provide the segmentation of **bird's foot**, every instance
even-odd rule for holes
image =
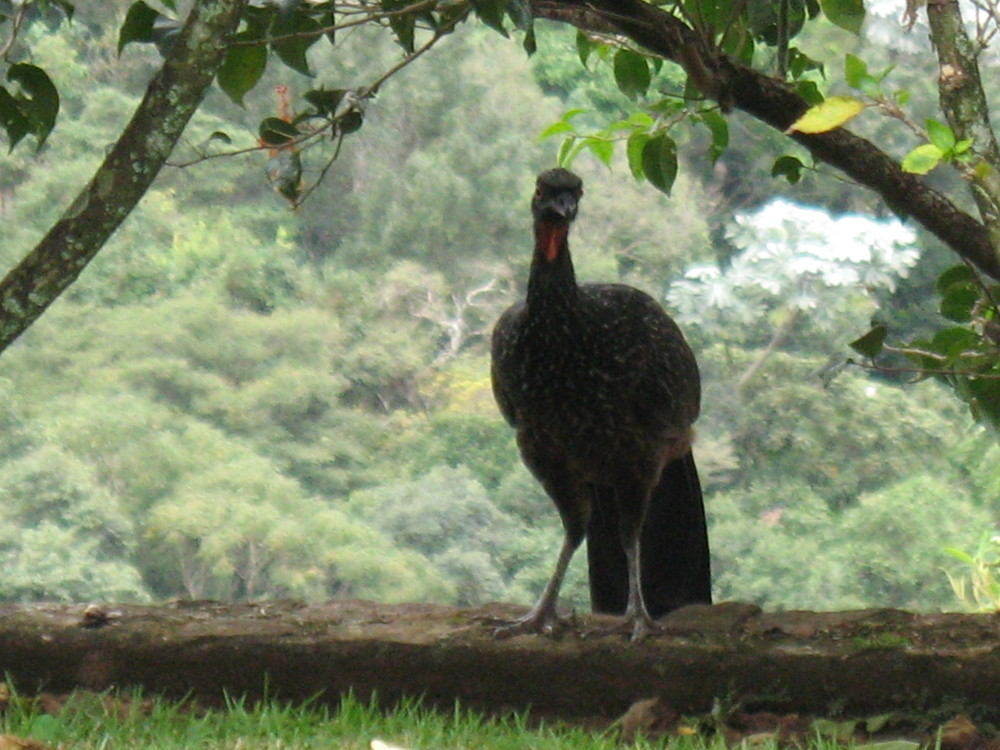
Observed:
[[[494,638],[502,639],[523,634],[539,634],[551,636],[567,627],[567,623],[558,617],[554,609],[537,610],[533,609],[524,616],[513,621],[502,624],[493,631]]]
[[[624,634],[629,636],[630,642],[639,642],[652,635],[659,634],[662,630],[647,614],[641,613],[631,615],[626,615],[620,623],[610,628],[605,632],[608,634]]]
[[[649,636],[662,632],[662,629],[647,615],[641,615],[632,618],[632,631],[630,637],[630,642],[638,642]],[[625,623],[628,624],[628,619]]]

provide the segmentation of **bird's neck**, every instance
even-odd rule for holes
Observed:
[[[574,304],[577,294],[577,286],[568,241],[569,223],[540,221],[535,222],[535,246],[528,284],[527,299],[529,306],[546,307],[550,303]]]

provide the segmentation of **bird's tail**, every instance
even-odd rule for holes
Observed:
[[[711,574],[706,522],[700,482],[692,453],[688,453],[665,467],[651,497],[642,532],[640,551],[643,596],[650,615],[655,618],[684,605],[696,603],[711,603]],[[597,487],[595,493],[592,514],[587,535],[588,564],[592,607],[596,613],[624,614],[628,593],[628,580],[626,560],[622,546],[613,487]]]

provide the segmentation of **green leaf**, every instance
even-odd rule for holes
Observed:
[[[771,47],[778,45],[779,27],[784,26],[786,33],[785,37],[786,41],[795,37],[802,28],[806,18],[806,4],[801,0],[790,0],[783,2],[776,0],[747,0],[745,4],[745,17],[752,33]]]
[[[280,146],[295,138],[299,137],[300,133],[294,125],[276,117],[270,117],[264,119],[259,126],[259,137],[264,144],[271,146]]]
[[[880,324],[872,327],[869,332],[849,343],[849,345],[853,350],[870,359],[877,357],[882,351],[887,334],[887,326]]]
[[[813,71],[817,71],[825,77],[824,69],[824,65],[820,62],[810,57],[797,48],[794,47],[789,49],[789,72],[791,73],[793,80],[799,80],[806,72]]]
[[[642,148],[642,162],[643,172],[647,180],[655,187],[665,194],[669,195],[676,177],[678,168],[676,142],[663,132],[650,138]]]
[[[563,134],[576,132],[572,124],[563,120],[561,120],[552,124],[543,130],[539,135],[537,140],[541,141],[553,136]]]
[[[19,141],[31,131],[31,125],[29,119],[22,113],[20,103],[4,87],[0,87],[0,124],[6,132],[9,145],[8,152],[12,151]]]
[[[557,156],[557,165],[568,168],[579,152],[581,146],[578,140],[575,136],[570,136],[564,140],[560,146]]]
[[[161,14],[141,0],[139,0],[131,5],[119,32],[117,51],[120,56],[124,47],[131,42],[154,42],[154,24]]]
[[[626,121],[630,126],[647,130],[653,126],[654,120],[647,112],[638,111],[630,114]]]
[[[530,1],[528,0],[505,0],[504,7],[508,16],[513,22],[517,30],[528,32],[533,31],[534,18]]]
[[[363,126],[363,113],[357,109],[351,109],[339,117],[337,121],[337,128],[340,133],[344,135],[356,132]]]
[[[472,5],[478,18],[488,26],[492,28],[505,37],[508,36],[504,23],[504,18],[506,6],[506,0],[472,0]]]
[[[334,10],[332,8],[322,13],[317,18],[318,22],[322,28],[327,30],[323,33],[331,44],[336,44],[336,29],[335,31],[336,19]]]
[[[958,140],[953,149],[953,151],[957,157],[964,155],[970,150],[975,139],[969,138]]]
[[[243,45],[231,45],[217,73],[217,81],[220,87],[236,104],[243,106],[243,98],[259,81],[263,74],[267,63],[267,49],[263,44]],[[241,33],[235,36],[235,40],[246,40],[254,38]]]
[[[585,33],[577,29],[576,36],[576,48],[578,56],[583,67],[587,69],[587,63],[595,45]]]
[[[915,174],[927,174],[941,163],[944,154],[936,145],[929,143],[917,147],[907,154],[903,160],[901,166],[904,171]]]
[[[19,63],[9,67],[7,79],[19,85],[21,96],[16,97],[20,103],[20,112],[29,122],[31,131],[36,137],[36,150],[41,148],[54,127],[57,119],[60,107],[60,98],[57,89],[45,71],[33,64]]]
[[[788,128],[788,133],[796,131],[811,134],[827,132],[845,124],[859,114],[865,107],[864,103],[852,97],[834,96],[828,98],[820,104],[811,107]]]
[[[724,153],[729,144],[729,131],[727,119],[717,110],[708,110],[700,114],[701,120],[708,128],[712,136],[712,143],[709,149],[709,153],[712,163],[716,162],[720,156]]]
[[[791,184],[795,184],[800,181],[804,165],[801,160],[796,157],[789,155],[784,155],[777,158],[772,167],[771,173],[772,177],[784,177]]]
[[[971,404],[973,413],[977,420],[987,423],[994,428],[1000,427],[1000,380],[983,378],[969,378],[967,385],[970,395],[974,398]]]
[[[387,18],[398,44],[410,55],[415,51],[415,30],[416,18],[413,14],[392,15]],[[388,13],[400,10],[406,5],[405,0],[381,0],[380,5],[382,10]]]
[[[526,53],[530,58],[537,50],[537,41],[534,26],[532,25],[526,30],[522,45]]]
[[[586,145],[593,155],[610,168],[612,162],[614,150],[614,145],[612,141],[602,138],[586,138]]]
[[[277,13],[269,35],[276,37],[294,35],[280,41],[273,42],[271,46],[281,61],[294,70],[310,77],[313,75],[309,67],[306,55],[309,48],[318,41],[321,27],[318,22],[303,12]]]
[[[615,55],[613,65],[614,74],[617,86],[625,95],[631,98],[637,98],[646,92],[651,82],[651,75],[648,63],[645,57],[628,49],[620,49]]]
[[[703,24],[717,28],[722,28],[733,22],[734,0],[684,0],[683,5],[689,18],[697,18]]]
[[[860,33],[865,14],[863,0],[820,0],[820,5],[824,14],[832,23],[856,35]]]
[[[858,57],[852,54],[847,54],[845,58],[845,79],[848,85],[856,89],[860,89],[864,80],[870,77],[868,72],[867,63]]]
[[[976,332],[965,326],[954,326],[937,331],[931,341],[931,350],[954,360],[960,359],[967,354],[978,355],[978,350],[982,343],[982,339]]]
[[[951,286],[945,295],[941,298],[940,309],[941,315],[950,320],[957,322],[970,322],[972,315],[972,311],[979,299],[979,291],[971,287],[957,284]]]
[[[409,54],[413,54],[415,50],[415,27],[416,19],[411,15],[406,15],[402,16],[393,16],[389,18],[390,27],[392,28],[398,44]]]
[[[641,131],[635,133],[628,138],[626,152],[629,167],[634,179],[641,180],[645,178],[645,174],[643,168],[643,150],[650,137],[647,132]]]
[[[811,105],[818,105],[824,101],[824,97],[815,81],[807,80],[801,80],[795,83],[795,90],[805,101]]]
[[[936,282],[936,289],[939,295],[944,296],[952,286],[958,284],[967,285],[974,285],[978,283],[978,277],[974,271],[964,264],[958,264],[950,267],[941,273]]]
[[[954,148],[957,140],[955,135],[950,127],[932,118],[928,118],[926,124],[930,143],[938,147],[942,152],[946,152]]]
[[[332,119],[336,116],[340,104],[347,92],[347,89],[316,89],[306,92],[303,96],[315,109],[317,114]]]

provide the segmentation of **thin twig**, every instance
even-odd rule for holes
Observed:
[[[0,47],[0,60],[4,60],[16,41],[21,27],[25,18],[29,4],[26,2],[18,6],[18,7],[12,19],[12,27],[10,36]]]
[[[175,168],[187,168],[203,162],[219,158],[232,157],[261,151],[285,149],[298,146],[327,132],[333,127],[333,122],[328,122],[323,127],[304,133],[281,144],[272,144],[260,143],[253,146],[227,151],[222,151],[215,153],[202,153],[196,158],[183,162],[167,162],[166,165]]]
[[[856,366],[866,370],[888,374],[938,375],[955,377],[956,376],[987,380],[1000,380],[1000,373],[981,373],[973,371],[909,367],[895,367],[877,364],[873,362],[861,362],[849,357],[845,364]]]
[[[467,5],[462,13],[444,27],[436,29],[431,39],[418,49],[391,67],[377,80],[362,89],[367,97],[376,92],[386,80],[417,59],[430,49],[442,38],[453,31],[456,25],[468,17],[470,9]]]
[[[318,176],[300,196],[295,202],[293,208],[296,209],[305,203],[305,202],[320,184],[324,181],[327,174],[330,169],[339,156],[345,133],[339,131],[337,139],[337,144],[333,154],[321,170]]]
[[[352,28],[376,21],[415,14],[435,9],[440,0],[424,0],[402,8],[390,11],[375,11],[368,9],[356,11],[358,15],[365,14],[361,18],[312,30],[292,32],[271,37],[249,40],[234,40],[231,46],[256,46],[264,44],[272,44],[297,39],[317,37],[327,34]]]

